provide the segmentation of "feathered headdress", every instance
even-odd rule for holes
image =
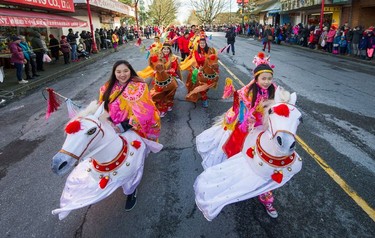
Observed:
[[[270,56],[266,57],[264,53],[263,52],[259,52],[258,54],[254,56],[253,63],[254,63],[256,67],[257,66],[261,64],[266,64],[270,66],[272,68],[274,68],[274,65],[271,65],[270,62]]]
[[[273,69],[275,66],[271,64],[270,63],[270,56],[266,57],[264,53],[262,52],[260,52],[254,57],[253,62],[255,65],[256,66],[253,71],[254,77],[262,73],[269,73],[273,74]]]

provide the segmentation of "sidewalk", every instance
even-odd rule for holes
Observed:
[[[352,61],[358,63],[375,66],[375,60],[374,56],[371,60],[365,60],[352,56],[342,55],[338,54],[334,54],[318,49],[312,49],[308,47],[304,47],[297,44],[295,44],[285,43],[283,40],[279,46],[283,46],[297,48],[302,50],[306,50],[307,52],[311,52],[315,53],[324,54],[328,56],[336,57],[339,59],[344,59]],[[242,35],[237,35],[240,37],[246,39],[251,39],[255,42],[259,43],[260,50],[261,50],[262,44],[261,45],[261,40],[255,38]],[[272,45],[277,45],[277,44],[273,42],[271,45],[271,54],[272,52]]]
[[[77,69],[95,62],[99,59],[101,59],[112,53],[113,53],[113,49],[108,49],[100,51],[96,54],[91,54],[89,59],[82,59],[78,62],[72,62],[69,64],[65,65],[62,55],[57,63],[44,63],[44,67],[45,71],[38,71],[37,74],[41,76],[34,78],[36,79],[29,80],[29,83],[25,84],[18,84],[18,81],[16,77],[16,72],[15,68],[9,69],[4,69],[5,76],[3,81],[0,85],[0,107],[5,105],[13,100],[17,99],[20,96],[25,94],[33,89],[38,88],[44,84],[56,80],[63,77],[67,74],[72,72]],[[126,46],[121,44],[118,48],[120,50]],[[23,73],[23,78],[26,78],[24,71]]]

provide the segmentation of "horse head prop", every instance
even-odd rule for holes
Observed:
[[[156,54],[150,57],[149,58],[149,66],[154,70],[155,76],[155,81],[164,81],[168,79],[170,77],[165,66],[165,59],[161,58],[163,57],[158,57],[160,56]]]
[[[206,83],[211,85],[215,87],[219,78],[219,73],[218,56],[215,54],[211,54],[206,57],[206,58],[203,66],[201,70],[198,74],[198,81],[202,83]]]
[[[52,214],[58,214],[60,219],[65,218],[72,210],[87,206],[97,202],[108,196],[121,185],[125,194],[132,194],[140,182],[143,174],[144,159],[148,155],[150,151],[157,152],[161,150],[162,146],[158,143],[140,137],[137,133],[132,130],[128,130],[121,135],[117,134],[107,119],[103,104],[98,107],[97,103],[93,102],[82,112],[68,123],[65,128],[67,135],[61,150],[52,158],[52,171],[60,175],[65,174],[71,170],[78,161],[78,164],[68,176],[63,193],[60,200],[60,208],[53,210]]]
[[[300,159],[295,150],[296,140],[295,142],[295,137],[298,126],[302,120],[302,113],[296,108],[295,104],[297,97],[295,93],[290,94],[279,86],[275,93],[275,99],[272,104],[265,107],[265,114],[263,118],[263,127],[256,129],[251,133],[250,133],[245,141],[242,152],[251,158],[255,158],[257,162],[258,171],[262,171],[264,176],[270,176],[276,183],[284,183],[283,178],[287,178],[285,182],[291,178],[296,173],[300,171],[302,164]],[[299,161],[296,163],[297,157]]]
[[[290,155],[294,152],[295,148],[295,136],[298,126],[302,120],[302,114],[295,106],[296,101],[297,97],[295,92],[291,94],[283,89],[279,86],[275,93],[275,104],[269,106],[266,110],[265,116],[263,120],[263,124],[266,125],[266,130],[264,133],[272,142],[273,146],[270,152],[278,156],[283,156]]]
[[[53,172],[59,175],[64,175],[73,169],[76,164],[81,160],[82,160],[91,152],[99,151],[104,146],[116,139],[117,139],[116,132],[105,119],[101,119],[100,117],[104,112],[103,104],[100,108],[94,100],[86,109],[82,111],[66,125],[65,130],[67,136],[61,150],[53,157],[51,167]]]

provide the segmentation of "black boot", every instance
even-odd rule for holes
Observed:
[[[125,211],[130,211],[135,207],[137,199],[137,189],[135,189],[135,191],[131,194],[127,196],[127,200],[125,206]]]

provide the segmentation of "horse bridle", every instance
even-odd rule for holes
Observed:
[[[97,132],[89,142],[86,146],[85,148],[79,156],[78,156],[73,153],[67,151],[63,149],[62,149],[58,152],[65,154],[66,154],[78,160],[79,160],[86,151],[87,150],[89,146],[99,134],[101,131],[102,133],[102,138],[104,137],[105,133],[101,125],[101,122],[100,124],[93,120],[88,118],[79,118],[77,119],[83,120],[87,120],[92,122],[100,129]]]

